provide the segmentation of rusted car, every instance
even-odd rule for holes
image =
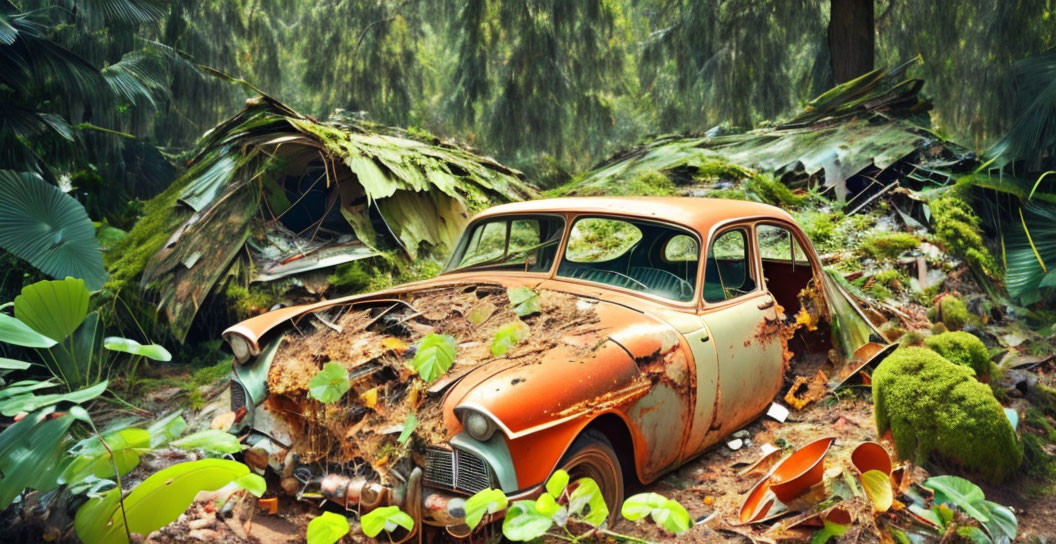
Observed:
[[[789,214],[772,206],[749,202],[693,198],[562,198],[503,205],[484,211],[469,222],[442,275],[379,292],[275,310],[230,327],[223,333],[236,357],[231,389],[232,407],[239,419],[232,430],[246,435],[246,461],[258,470],[275,469],[288,493],[329,499],[361,512],[394,503],[425,524],[465,537],[464,498],[485,488],[500,489],[512,498],[533,496],[556,468],[596,479],[614,516],[630,482],[648,483],[697,456],[764,413],[795,374],[839,384],[885,348],[887,343],[837,281],[824,271],[807,237]],[[439,380],[426,384],[406,366],[419,340],[432,332],[450,335],[458,343],[454,364]],[[337,402],[326,406],[309,398],[307,381],[327,362],[338,362],[347,370],[353,389]],[[489,350],[493,337],[511,323],[526,334],[503,354]],[[527,295],[534,308],[517,307]]]

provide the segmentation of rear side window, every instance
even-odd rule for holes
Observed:
[[[705,267],[704,290],[704,299],[708,302],[721,302],[755,290],[755,283],[751,276],[749,240],[746,228],[735,228],[721,233],[714,238],[709,246]]]
[[[769,260],[808,265],[810,264],[802,248],[790,231],[783,227],[773,225],[763,224],[756,227],[760,256],[763,261]]]

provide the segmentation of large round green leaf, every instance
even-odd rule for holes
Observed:
[[[309,522],[306,532],[306,540],[308,544],[333,544],[339,540],[350,531],[350,526],[346,517],[332,512],[323,512],[321,515],[314,518]]]
[[[101,250],[95,236],[95,228],[81,204],[58,188],[31,174],[0,170],[0,218],[0,247],[23,259],[50,276],[60,278],[68,276],[83,278],[91,289],[96,290],[102,287],[106,279]]]
[[[350,389],[351,385],[348,376],[348,371],[340,364],[333,362],[325,364],[323,369],[310,379],[308,384],[310,396],[326,404],[332,403],[338,400]]]
[[[186,510],[198,492],[216,490],[249,472],[249,468],[242,463],[220,459],[207,459],[198,461],[176,464],[155,473],[138,485],[124,501],[129,530],[134,533],[147,534],[170,523]],[[108,495],[101,498],[90,500],[81,507],[75,519],[75,526],[78,537],[87,544],[123,544],[127,542],[123,519],[115,499]]]
[[[60,342],[72,334],[86,318],[89,303],[90,293],[81,279],[66,278],[62,280],[49,280],[37,282],[23,288],[20,295],[14,299],[14,316],[36,331],[56,341]]]

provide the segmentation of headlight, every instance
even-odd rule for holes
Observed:
[[[465,431],[473,438],[480,441],[487,441],[494,432],[495,428],[492,422],[484,415],[475,411],[467,411],[462,423]]]
[[[238,334],[230,334],[227,339],[236,360],[239,364],[245,363],[251,357],[251,348],[247,339]]]

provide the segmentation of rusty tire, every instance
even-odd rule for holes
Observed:
[[[605,435],[593,430],[588,430],[577,438],[564,457],[560,465],[570,476],[570,483],[584,477],[592,478],[598,485],[602,492],[609,510],[608,526],[612,527],[616,521],[623,501],[624,493],[623,472],[619,458]]]

